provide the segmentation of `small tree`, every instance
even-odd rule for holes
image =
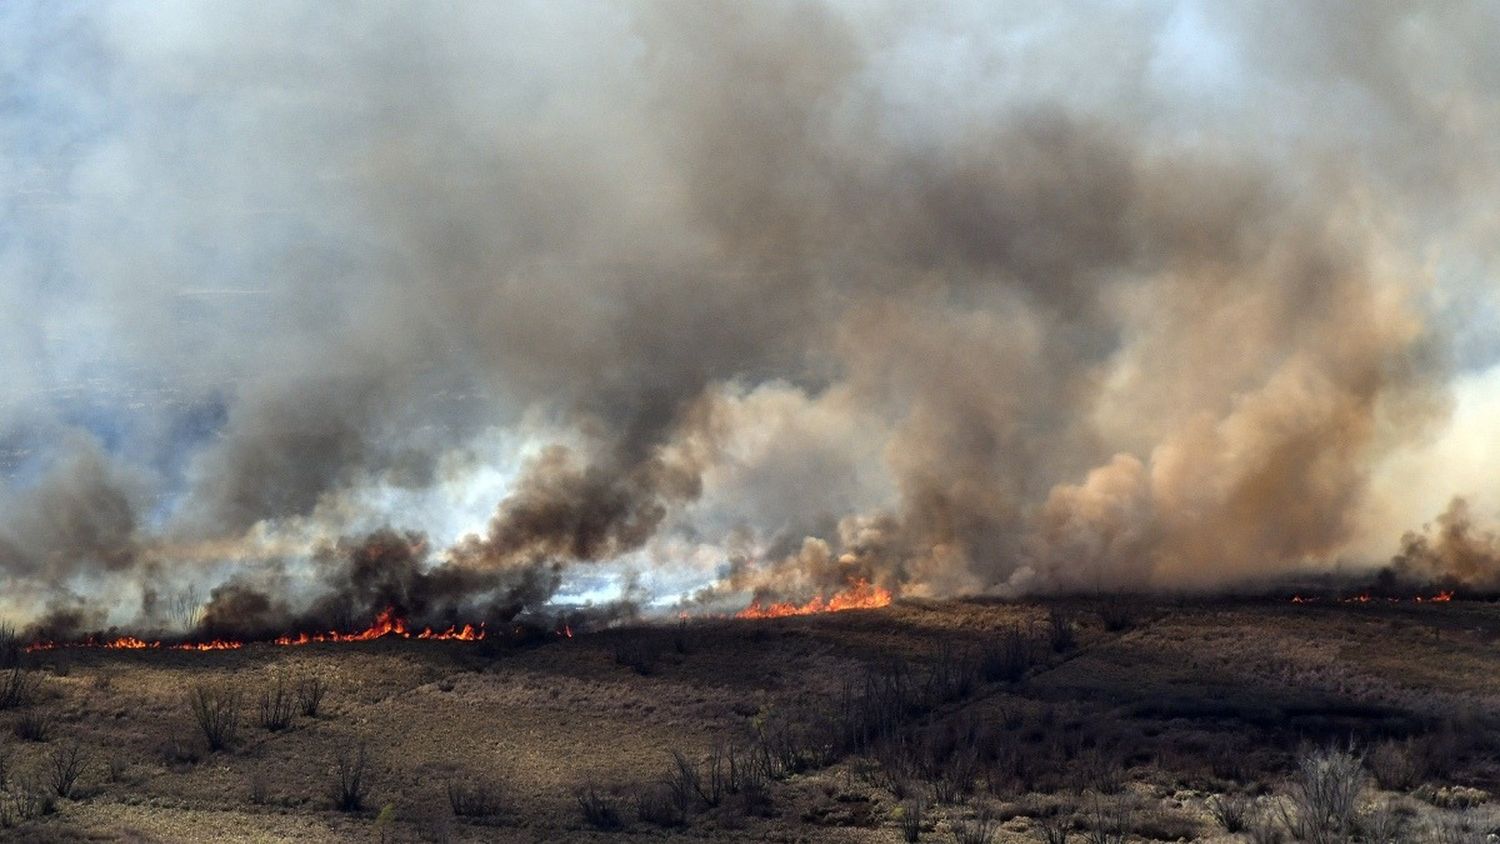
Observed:
[[[76,741],[67,745],[54,748],[47,760],[48,781],[56,795],[63,798],[71,798],[77,781],[87,765],[88,757]]]

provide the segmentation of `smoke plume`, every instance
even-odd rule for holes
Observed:
[[[546,4],[374,5],[108,3],[64,11],[25,1],[0,10],[0,78],[14,94],[0,121],[7,148],[0,248],[0,442],[0,613],[31,621],[67,609],[83,623],[160,623],[171,596],[193,586],[208,596],[202,628],[244,634],[352,622],[395,604],[421,623],[500,618],[559,603],[672,604],[823,595],[861,579],[906,595],[1134,589],[1193,591],[1397,557],[1396,569],[1468,582],[1487,578],[1494,494],[1465,486],[1438,462],[1468,423],[1454,390],[1500,390],[1493,198],[1500,158],[1500,18],[1489,3],[1365,4],[1351,10],[1163,2],[1081,9],[1038,3],[945,6],[779,0],[738,6]],[[1409,534],[1458,494],[1471,503],[1442,515],[1436,535]]]

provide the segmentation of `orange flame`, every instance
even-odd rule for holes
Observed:
[[[349,633],[331,631],[324,633],[300,633],[294,636],[284,635],[274,640],[276,645],[293,646],[326,642],[361,642],[392,636],[405,639],[411,638],[435,640],[479,641],[485,638],[486,632],[482,623],[477,627],[467,623],[461,628],[453,626],[444,631],[434,632],[429,628],[414,634],[408,629],[405,619],[399,616],[394,607],[389,607],[379,613],[373,623],[365,630]]]
[[[1334,599],[1339,603],[1352,604],[1366,604],[1379,602],[1392,603],[1403,603],[1409,601],[1415,603],[1446,603],[1454,600],[1454,592],[1450,590],[1441,590],[1430,596],[1417,595],[1410,598],[1392,597],[1379,598],[1366,592]],[[1289,599],[1292,604],[1308,604],[1322,602],[1322,598],[1315,596],[1306,597],[1301,595],[1294,595]]]
[[[736,614],[737,618],[759,619],[806,615],[855,609],[872,609],[889,605],[892,600],[892,593],[883,587],[875,586],[865,579],[854,580],[847,589],[826,598],[818,596],[801,605],[788,602],[763,604],[758,599]]]

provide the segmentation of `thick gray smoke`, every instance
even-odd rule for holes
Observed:
[[[439,619],[467,610],[501,617],[568,591],[605,594],[595,575],[654,584],[657,595],[821,594],[862,578],[910,595],[1127,588],[1203,590],[1389,552],[1400,530],[1430,517],[1383,469],[1443,440],[1453,380],[1490,371],[1500,340],[1487,328],[1500,120],[1500,17],[1489,3],[1367,3],[1341,10],[1165,2],[1134,5],[775,3],[744,4],[99,4],[68,12],[24,2],[0,10],[4,215],[0,248],[0,506],[1,611],[34,616],[53,604],[150,619],[164,591],[193,582],[214,589],[208,622],[239,631],[359,613],[392,599]],[[134,583],[144,606],[104,600]]]

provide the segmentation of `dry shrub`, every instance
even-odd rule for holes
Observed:
[[[210,752],[226,749],[237,739],[240,719],[240,693],[228,684],[212,684],[204,683],[194,687],[189,695],[189,706],[195,720],[207,742]]]
[[[672,787],[665,783],[654,783],[643,788],[636,794],[636,811],[638,819],[643,822],[667,828],[685,825],[686,817],[679,803],[678,796]]]
[[[1207,809],[1216,822],[1227,832],[1232,834],[1242,832],[1247,828],[1252,807],[1248,798],[1240,795],[1214,795],[1207,802]]]
[[[1408,791],[1420,785],[1424,772],[1420,757],[1411,738],[1403,741],[1386,741],[1376,745],[1368,752],[1367,759],[1370,770],[1378,784],[1383,788],[1395,791]]]
[[[25,741],[38,742],[44,742],[48,740],[54,723],[54,717],[51,712],[41,709],[32,709],[21,714],[15,724],[13,730],[16,737]]]
[[[0,674],[0,710],[22,708],[31,705],[37,697],[40,690],[41,677],[33,671],[17,662],[7,670]]]
[[[996,636],[982,648],[980,659],[980,675],[987,682],[1014,682],[1025,676],[1033,661],[1033,648],[1030,636],[1020,626],[1009,626],[997,632]]]
[[[371,786],[370,782],[367,747],[362,741],[353,753],[342,751],[337,758],[330,790],[333,803],[338,810],[346,812],[357,812],[363,809],[369,794]]]
[[[925,804],[920,799],[905,801],[897,809],[897,819],[902,830],[903,840],[909,844],[914,844],[919,841],[923,827],[925,810]]]
[[[585,822],[599,830],[615,830],[621,828],[623,824],[619,810],[613,797],[593,783],[578,787],[573,794]]]
[[[9,792],[0,791],[0,829],[10,828],[53,813],[56,808],[56,795],[43,783],[34,777],[30,777],[16,784],[15,788]]]
[[[1351,839],[1360,798],[1366,789],[1367,779],[1362,758],[1351,750],[1328,748],[1305,752],[1299,759],[1297,770],[1288,792],[1289,802],[1280,804],[1284,823],[1293,837],[1309,844],[1343,844]]]
[[[1116,597],[1106,601],[1100,606],[1098,613],[1105,630],[1111,632],[1122,632],[1132,629],[1137,625],[1139,618],[1138,609],[1125,599]]]
[[[616,664],[630,668],[640,675],[645,676],[655,673],[659,659],[659,651],[652,643],[643,638],[627,638],[616,643],[614,649],[614,660]]]
[[[295,700],[283,677],[278,676],[270,688],[263,690],[259,698],[259,722],[262,727],[273,732],[285,729],[291,725],[294,713]]]
[[[1072,614],[1057,608],[1053,608],[1049,610],[1047,635],[1050,646],[1055,653],[1065,653],[1074,649],[1077,643]]]
[[[949,825],[955,844],[990,844],[1001,826],[988,807],[981,807],[972,817],[952,820]]]
[[[446,792],[451,810],[455,816],[473,818],[492,817],[502,814],[504,806],[504,789],[497,781],[487,778],[471,777],[448,780],[446,787]]]
[[[48,783],[58,797],[71,798],[78,780],[87,766],[88,756],[76,741],[67,745],[54,748],[47,758],[46,765]]]
[[[316,718],[321,709],[323,699],[328,687],[321,677],[315,675],[303,678],[298,682],[297,693],[297,705],[303,717]]]

